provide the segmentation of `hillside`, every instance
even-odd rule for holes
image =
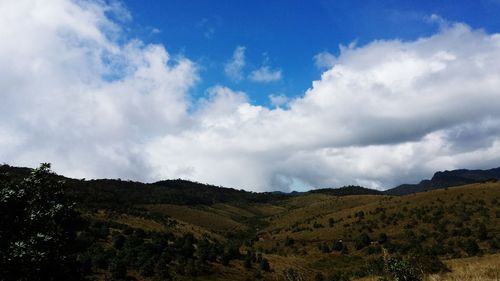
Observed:
[[[500,168],[493,168],[495,169],[483,170],[473,170],[461,169],[457,170],[436,172],[430,180],[423,180],[417,184],[404,184],[386,191],[383,193],[390,195],[403,195],[431,190],[448,187],[470,184],[494,179],[499,180],[500,178]]]
[[[475,262],[483,280],[498,280],[500,264],[498,257],[500,245],[500,182],[489,181],[401,196],[382,195],[377,192],[371,195],[362,194],[371,191],[360,187],[318,190],[305,193],[255,193],[178,180],[147,184],[117,180],[74,180],[48,173],[47,178],[63,180],[66,195],[77,202],[76,206],[84,222],[76,237],[79,244],[86,245],[78,250],[78,262],[88,278],[99,280],[355,280],[378,280],[379,276],[391,277],[386,268],[394,262],[429,276],[433,274],[447,280],[460,276],[466,276],[465,263]],[[31,173],[30,169],[0,166],[0,180],[5,187],[10,182],[16,183]]]
[[[319,193],[337,196],[359,195],[381,195],[384,193],[383,192],[376,190],[367,188],[360,186],[345,186],[343,187],[337,188],[333,188],[315,189],[310,191],[310,193]]]

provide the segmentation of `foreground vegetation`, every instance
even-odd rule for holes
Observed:
[[[177,180],[146,184],[114,180],[91,181],[67,179],[51,173],[48,165],[42,165],[39,169],[31,170],[1,166],[0,173],[0,280],[317,280],[499,280],[500,184],[494,180],[396,197],[352,187],[340,191],[322,190],[303,194],[253,193]]]

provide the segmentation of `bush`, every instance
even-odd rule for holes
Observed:
[[[388,260],[387,266],[389,273],[395,281],[421,281],[422,279],[415,268],[413,267],[411,263],[400,258],[393,257]]]
[[[340,240],[338,240],[334,242],[332,249],[334,251],[342,251],[342,250],[344,247],[344,245],[342,241]]]
[[[288,246],[289,247],[294,245],[295,241],[293,238],[287,237],[286,236],[285,246]]]
[[[322,273],[317,273],[314,278],[314,281],[325,281],[325,279]]]
[[[265,258],[263,258],[260,263],[260,269],[264,271],[270,271],[270,265],[267,259]]]
[[[474,256],[479,254],[481,252],[479,247],[475,240],[471,239],[467,239],[463,246],[464,251],[470,256]]]
[[[247,269],[251,269],[252,267],[252,261],[250,257],[248,256],[247,256],[244,261],[244,267]]]
[[[323,243],[319,245],[319,249],[320,249],[322,253],[330,253],[331,251],[331,250],[327,243]]]
[[[480,223],[478,226],[477,231],[477,236],[479,240],[483,241],[487,239],[488,239],[488,232],[486,227],[484,223]]]
[[[336,271],[332,273],[328,279],[330,281],[350,281],[350,279],[349,275],[343,272],[339,271]]]
[[[119,258],[115,258],[110,264],[110,268],[109,269],[111,273],[113,280],[122,280],[126,278],[127,270],[127,266],[126,262]]]
[[[379,244],[383,244],[387,242],[388,238],[386,234],[384,233],[380,233],[378,238],[378,242]]]
[[[362,233],[358,238],[355,243],[355,246],[357,250],[363,249],[369,245],[370,245],[370,240],[369,236],[365,233]]]
[[[119,250],[120,249],[123,247],[126,239],[124,238],[126,237],[120,234],[116,236],[112,239],[113,245],[114,248]]]

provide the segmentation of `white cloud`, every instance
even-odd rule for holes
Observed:
[[[251,104],[246,94],[221,86],[210,88],[205,99],[191,101],[189,93],[198,78],[196,65],[186,58],[174,58],[160,45],[149,45],[137,40],[124,40],[120,26],[107,16],[113,7],[102,2],[42,1],[0,1],[0,43],[0,161],[15,165],[35,166],[41,162],[52,162],[56,171],[74,177],[118,177],[149,181],[181,177],[209,183],[256,190],[287,189],[301,183],[308,186],[337,186],[347,184],[365,184],[374,187],[390,187],[399,183],[417,181],[437,170],[459,168],[486,168],[500,164],[500,78],[500,35],[472,29],[462,24],[451,24],[432,36],[413,41],[381,40],[359,47],[343,48],[332,67],[302,96],[288,101],[286,108],[277,107],[273,109]],[[244,48],[234,53],[244,60]],[[283,101],[278,95],[274,101]]]
[[[431,15],[424,18],[424,22],[425,21],[432,24],[436,24],[440,26],[442,28],[448,28],[451,23],[439,15],[437,14],[431,14]]]
[[[275,70],[271,70],[268,66],[262,66],[262,67],[258,69],[251,72],[249,76],[250,79],[254,81],[261,82],[267,82],[278,81],[282,79],[282,71],[279,69]]]
[[[160,29],[156,28],[151,28],[151,34],[160,34],[162,31]]]
[[[245,50],[246,48],[242,46],[238,46],[234,51],[233,54],[232,59],[225,64],[225,74],[230,78],[235,81],[240,81],[244,78],[243,75],[243,69],[246,63],[245,60]]]
[[[315,66],[319,69],[325,69],[333,67],[336,61],[336,57],[332,54],[326,51],[322,51],[324,52],[319,53],[316,55],[313,58]]]
[[[278,107],[286,105],[289,101],[289,98],[286,96],[282,94],[270,94],[269,97],[271,104],[272,105]]]
[[[196,67],[191,61],[181,58],[173,60],[161,45],[146,45],[136,39],[124,44],[118,43],[121,32],[120,27],[106,17],[116,5],[108,6],[99,1],[75,2],[63,0],[45,1],[1,1],[0,8],[2,15],[0,19],[0,89],[1,94],[0,143],[7,142],[7,147],[0,148],[0,159],[13,164],[34,166],[41,162],[52,162],[57,171],[73,176],[92,177],[116,177],[148,179],[144,172],[149,164],[142,158],[140,144],[152,136],[176,131],[188,117],[186,111],[189,104],[186,93],[197,79]]]
[[[499,72],[500,36],[488,34],[457,24],[432,36],[411,42],[389,41],[378,41],[362,47],[342,49],[335,66],[324,73],[302,97],[291,100],[288,109],[269,109],[253,105],[243,99],[224,109],[222,117],[218,116],[215,122],[208,122],[206,117],[198,117],[206,123],[183,136],[169,137],[168,142],[154,146],[156,152],[158,147],[175,147],[179,143],[190,143],[193,148],[197,139],[203,139],[203,151],[194,150],[187,161],[192,171],[208,181],[257,189],[286,187],[296,180],[311,186],[336,186],[346,184],[368,184],[372,187],[390,187],[403,182],[413,182],[432,175],[435,170],[459,168],[485,168],[495,166],[500,159],[497,152],[500,141],[500,114],[497,108],[500,103],[500,81],[495,74]],[[223,168],[204,170],[223,162]],[[179,162],[183,157],[180,153],[175,159]],[[232,178],[225,178],[224,174],[230,174]]]

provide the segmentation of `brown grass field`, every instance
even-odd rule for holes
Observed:
[[[432,233],[434,225],[415,220],[412,210],[426,208],[433,212],[440,208],[445,210],[442,220],[449,220],[448,231],[459,230],[466,226],[481,222],[485,223],[490,237],[498,239],[500,235],[500,182],[487,182],[426,192],[398,197],[370,195],[345,196],[341,197],[322,194],[305,194],[272,204],[244,204],[230,203],[209,205],[185,206],[167,204],[139,205],[151,212],[177,221],[176,226],[168,226],[152,219],[127,215],[109,215],[102,211],[91,216],[101,219],[107,219],[136,228],[140,228],[149,231],[168,231],[176,233],[192,233],[198,238],[206,235],[223,242],[229,233],[256,233],[252,247],[261,251],[263,257],[269,260],[272,272],[260,272],[260,280],[284,280],[283,271],[293,268],[305,280],[314,280],[314,276],[319,273],[327,276],[337,270],[355,271],[369,259],[378,256],[368,254],[363,250],[355,250],[354,241],[361,232],[366,232],[374,241],[381,232],[385,233],[394,241],[404,241],[408,228],[417,233]],[[425,280],[475,280],[500,280],[500,253],[488,249],[487,244],[480,242],[480,246],[483,250],[482,256],[469,257],[463,252],[458,251],[459,259],[443,255],[442,259],[451,271],[427,276]],[[212,274],[188,278],[182,277],[178,280],[256,280],[255,269],[244,269],[242,260],[232,260],[228,267],[214,262]],[[317,247],[322,243],[331,243],[341,238],[349,248],[349,255],[343,255],[338,252],[324,253]],[[455,212],[461,208],[476,210],[470,212],[469,222],[462,226]],[[380,211],[383,207],[386,217],[401,215],[398,220],[389,222],[382,219]],[[355,280],[379,280],[375,275]],[[294,239],[293,246],[285,245],[288,239]],[[249,246],[244,246],[239,250],[244,254]],[[363,219],[358,218],[356,214],[363,211]],[[147,280],[140,277],[136,276],[137,280]]]

